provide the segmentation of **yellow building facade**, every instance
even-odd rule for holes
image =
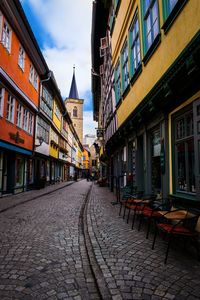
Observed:
[[[119,177],[122,185],[127,185],[127,178],[132,178],[132,184],[145,193],[155,193],[158,199],[169,199],[169,195],[176,201],[182,203],[192,203],[196,206],[200,205],[200,119],[200,84],[198,78],[200,74],[200,4],[198,0],[191,1],[149,0],[123,0],[112,2],[109,8],[105,8],[100,0],[92,6],[96,16],[93,21],[92,40],[92,67],[95,73],[92,78],[94,109],[94,117],[98,122],[104,133],[105,151],[109,158],[107,162],[110,178]],[[102,21],[102,26],[98,26],[97,15]],[[114,185],[111,179],[110,185]],[[96,72],[100,75],[98,79]]]

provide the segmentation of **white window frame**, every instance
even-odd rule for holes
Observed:
[[[30,64],[29,76],[29,80],[33,85],[34,75],[34,68],[32,64]]]
[[[28,131],[28,124],[29,116],[29,112],[25,107],[23,110],[23,129],[26,131]]]
[[[19,49],[18,64],[20,68],[24,71],[25,65],[25,52],[22,46],[20,46]]]
[[[2,87],[0,87],[0,116],[3,117],[4,107],[4,103],[5,89]]]
[[[17,114],[16,125],[21,128],[22,128],[23,120],[23,107],[20,102],[19,104],[18,102],[17,109]]]
[[[2,25],[2,33],[1,40],[3,45],[7,50],[10,54],[11,50],[11,42],[12,32],[11,28],[6,20],[4,18],[4,21]]]
[[[8,96],[7,109],[7,114],[6,119],[11,122],[14,123],[15,107],[15,100],[13,96],[9,94]]]
[[[34,86],[37,91],[38,89],[38,75],[36,71],[35,70],[34,68],[33,84],[33,86]]]
[[[28,130],[29,134],[33,135],[33,131],[34,121],[34,117],[32,113],[30,111],[29,113],[29,117],[28,126]]]

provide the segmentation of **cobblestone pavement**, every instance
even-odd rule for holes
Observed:
[[[50,194],[14,207],[0,214],[0,299],[59,299],[101,299],[92,274],[87,255],[80,216],[82,207],[91,184],[85,181],[81,181]],[[20,196],[28,201],[26,192]],[[13,200],[7,197],[8,207]]]
[[[138,299],[181,299],[200,299],[200,263],[193,257],[187,253],[183,254],[179,246],[173,247],[170,251],[167,265],[164,265],[164,258],[166,247],[164,241],[158,238],[155,249],[151,251],[152,233],[149,238],[145,240],[145,227],[138,233],[137,226],[131,231],[131,225],[126,223],[122,218],[118,216],[119,206],[110,204],[116,198],[108,189],[91,183],[84,180],[67,187],[63,184],[42,190],[23,194],[11,197],[4,198],[2,204],[0,199],[0,247],[0,300],[59,299],[85,300],[89,299],[94,300],[101,299],[105,300]],[[88,199],[85,212],[84,207],[85,199]],[[92,188],[90,195],[86,197],[91,186]],[[18,206],[13,207],[15,198]],[[54,188],[58,188],[56,192],[52,192]],[[11,206],[14,208],[5,210]]]
[[[114,300],[127,299],[179,299],[181,300],[186,299],[190,300],[195,299],[200,299],[200,264],[195,258],[188,254],[181,253],[180,247],[170,249],[167,265],[164,265],[164,259],[166,248],[166,244],[162,239],[158,239],[155,246],[155,250],[151,250],[152,240],[152,234],[149,239],[145,239],[146,232],[143,227],[138,233],[137,226],[131,231],[131,225],[126,223],[122,218],[118,216],[119,210],[119,205],[114,206],[110,203],[114,199],[112,193],[106,188],[99,187],[95,184],[92,190],[90,202],[88,209],[88,223],[90,227],[90,233],[97,261],[99,262],[102,271],[111,293]]]

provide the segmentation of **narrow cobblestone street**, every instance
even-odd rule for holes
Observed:
[[[116,197],[108,189],[99,187],[95,184],[82,180],[69,186],[65,186],[53,192],[49,189],[49,194],[44,190],[45,195],[36,191],[32,191],[32,200],[18,205],[12,209],[14,196],[2,199],[3,210],[0,215],[0,299],[72,299],[76,300],[83,299],[112,299],[116,300],[125,299],[200,299],[200,263],[188,253],[183,254],[180,247],[175,247],[170,250],[168,263],[164,266],[164,258],[166,246],[163,240],[158,239],[155,250],[151,250],[152,234],[145,240],[145,225],[138,233],[136,225],[132,231],[131,226],[118,216],[119,206],[110,204]],[[21,201],[28,200],[27,193],[21,195]],[[6,210],[5,199],[9,209]]]

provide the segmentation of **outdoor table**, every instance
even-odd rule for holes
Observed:
[[[187,217],[187,213],[189,213],[185,210],[175,210],[173,211],[158,211],[158,213],[166,219],[171,220],[182,220],[186,218]]]

